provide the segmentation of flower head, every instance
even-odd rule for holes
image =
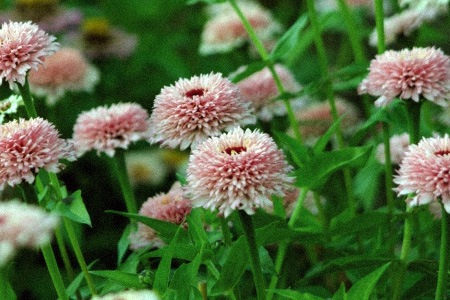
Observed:
[[[282,151],[278,149],[272,138],[268,135],[258,131],[244,130],[238,127],[218,137],[212,137],[201,144],[192,152],[187,169],[187,179],[188,183],[186,187],[187,196],[193,201],[193,206],[214,210],[218,209],[220,214],[227,216],[234,210],[239,209],[249,214],[253,214],[258,207],[265,208],[272,206],[271,195],[283,196],[285,189],[293,179],[287,175],[293,169],[288,164]]]
[[[16,120],[0,125],[0,190],[4,189],[6,184],[13,186],[19,184],[24,180],[31,184],[34,181],[35,175],[42,167],[50,172],[56,172],[60,171],[62,166],[59,162],[60,159],[75,160],[75,155],[73,145],[60,137],[58,132],[52,124],[41,118],[27,120],[21,119],[17,122]]]
[[[93,295],[92,300],[160,300],[160,297],[154,292],[150,290],[127,290],[122,292],[114,293],[110,293],[103,296],[94,296]]]
[[[12,95],[6,99],[2,100],[0,100],[0,124],[2,124],[4,119],[5,115],[11,114],[15,114],[16,113],[19,106],[24,105],[22,97],[14,94]]]
[[[125,154],[125,159],[128,176],[132,185],[146,184],[157,185],[162,183],[167,176],[169,171],[168,169],[169,167],[165,164],[163,154],[160,148],[157,150],[150,150],[128,151]]]
[[[400,51],[389,50],[372,60],[369,69],[369,74],[361,83],[358,89],[358,94],[370,94],[374,96],[379,96],[375,103],[376,106],[386,106],[396,97],[406,100],[409,99],[418,102],[421,96],[441,106],[448,106],[447,99],[450,95],[450,58],[439,49],[431,48],[422,48],[404,49]]]
[[[9,201],[7,202],[0,202],[0,253],[7,254],[8,258],[12,256],[17,248],[24,247],[34,249],[50,241],[54,231],[59,222],[59,217],[49,214],[39,207],[30,205],[16,201]],[[0,267],[4,263],[0,255]]]
[[[192,206],[192,202],[183,196],[183,190],[180,183],[176,182],[166,194],[161,194],[148,198],[148,200],[142,204],[139,214],[148,217],[173,223],[179,225],[184,223],[186,216],[190,213]],[[158,233],[152,228],[139,222],[138,227],[138,231],[130,236],[132,249],[137,249],[151,245],[154,247],[161,247],[165,243],[158,237]]]
[[[276,97],[280,95],[277,86],[269,69],[266,68],[253,74],[237,83],[243,97],[251,101],[257,112],[259,118],[264,121],[271,121],[274,115],[279,116],[287,115],[285,104],[281,101],[273,101]],[[277,63],[274,68],[286,92],[293,93],[299,92],[301,88],[300,84],[295,79],[291,72],[285,67]]]
[[[399,135],[393,135],[390,139],[390,151],[391,163],[399,165],[402,160],[410,145],[409,140],[409,133],[404,133]],[[383,142],[377,146],[375,155],[377,160],[382,164],[385,164],[385,146]]]
[[[59,51],[47,58],[43,65],[36,70],[29,71],[29,78],[30,88],[33,93],[39,96],[46,96],[48,105],[56,104],[54,103],[64,95],[66,91],[84,91],[91,92],[99,80],[99,71],[92,65],[87,62],[82,53],[75,49],[69,48],[61,48]]]
[[[408,199],[409,205],[412,206],[427,204],[434,201],[442,201],[447,212],[450,213],[450,187],[448,183],[450,180],[450,140],[448,134],[443,137],[424,138],[416,145],[410,145],[409,149],[401,163],[397,174],[394,178],[394,182],[399,186],[395,190],[399,196],[413,194],[412,198]]]
[[[114,104],[109,107],[105,106],[98,107],[86,112],[81,113],[78,117],[74,127],[73,140],[78,157],[82,155],[86,152],[92,150],[97,150],[97,154],[103,152],[113,158],[116,148],[127,149],[129,145],[133,142],[147,138],[149,129],[148,114],[146,110],[136,103],[119,103]]]
[[[22,86],[25,82],[26,75],[28,70],[37,68],[44,61],[46,57],[54,53],[59,48],[59,44],[55,42],[56,38],[47,34],[36,25],[29,22],[24,23],[18,22],[3,23],[0,32],[0,39],[1,43],[0,52],[0,85],[4,79],[8,81],[11,89],[13,88],[15,82],[19,82]]]
[[[180,147],[183,151],[192,144],[194,146],[209,137],[218,135],[224,130],[254,122],[255,118],[252,114],[251,104],[248,100],[242,99],[238,88],[219,73],[212,73],[208,75],[195,76],[189,79],[180,79],[173,85],[164,87],[155,99],[152,114],[150,118],[151,128],[151,142],[174,148]]]
[[[249,38],[247,33],[239,17],[228,2],[227,3],[213,5],[210,9],[211,18],[207,22],[204,27],[200,49],[200,53],[204,55],[227,52],[244,44]],[[274,20],[270,12],[258,4],[250,1],[240,1],[238,4],[241,10],[259,37],[264,41],[272,40],[275,35],[281,31],[281,26],[278,22]]]

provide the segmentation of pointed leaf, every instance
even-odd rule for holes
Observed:
[[[91,274],[109,279],[124,286],[124,287],[133,288],[139,289],[143,287],[139,279],[139,278],[138,274],[129,273],[117,270],[98,270],[94,271],[89,271]]]
[[[82,199],[81,194],[81,190],[77,190],[77,191],[65,198],[61,201],[56,203],[54,202],[48,204],[50,209],[57,212],[62,215],[76,222],[86,224],[91,226],[91,222],[89,214]]]
[[[369,274],[356,282],[351,288],[348,293],[348,300],[369,300],[373,290],[376,284],[380,278],[389,266],[391,263],[389,262]]]
[[[282,148],[286,148],[289,152],[291,154],[292,158],[297,165],[300,166],[304,165],[310,158],[308,152],[308,148],[303,144],[294,138],[282,132],[274,131],[273,134],[278,143]]]
[[[318,296],[312,295],[314,294],[300,292],[288,289],[276,289],[272,291],[278,295],[282,296],[281,300],[282,299],[302,300],[324,300],[324,298]]]
[[[269,57],[272,61],[276,61],[283,57],[294,49],[295,49],[297,45],[301,39],[301,33],[307,24],[308,18],[307,14],[304,14],[279,38],[274,48]]]
[[[344,115],[342,115],[332,125],[328,129],[319,139],[315,144],[313,148],[313,150],[314,154],[318,154],[323,152],[327,144],[331,138],[332,136],[340,125],[344,117]]]

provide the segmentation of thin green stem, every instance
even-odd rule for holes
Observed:
[[[130,213],[137,213],[138,209],[137,210],[137,205],[132,187],[129,180],[128,175],[126,168],[125,157],[125,153],[122,149],[118,149],[112,159],[111,158],[113,171],[119,182],[120,187],[123,195],[127,210]]]
[[[38,116],[38,115],[34,105],[34,101],[32,97],[30,92],[28,80],[26,78],[24,85],[18,84],[17,83],[18,88],[23,100],[24,104],[28,117],[33,118],[39,117]]]
[[[435,300],[442,300],[446,299],[447,291],[448,278],[449,262],[449,252],[450,248],[449,241],[449,236],[450,218],[448,214],[445,210],[443,205],[441,202],[441,209],[442,213],[441,222],[441,238],[440,253],[439,266],[437,286],[436,291],[436,295]]]
[[[318,55],[322,77],[329,78],[328,60],[325,48],[321,34],[321,31],[316,9],[315,8],[314,0],[307,0],[307,9],[311,24],[315,37],[315,44]],[[352,177],[349,168],[343,168],[344,184],[346,189],[349,207],[352,213],[356,214],[356,203],[353,192],[352,181]],[[330,105],[331,113],[334,123],[339,119],[335,101],[334,92],[331,83],[328,79],[325,86],[328,101]],[[345,145],[341,125],[336,128],[336,136],[339,150],[345,147]]]
[[[60,300],[69,300],[69,297],[67,296],[65,287],[57,264],[56,259],[54,254],[50,242],[40,247],[42,252],[49,272],[54,286],[58,296]]]
[[[75,279],[75,274],[69,258],[67,250],[65,245],[63,236],[61,231],[61,227],[57,227],[55,231],[56,243],[57,241],[58,248],[64,264],[69,280],[72,281]]]
[[[230,246],[232,242],[230,228],[229,230],[228,221],[223,217],[219,217],[222,231],[223,239],[225,245]]]
[[[383,136],[384,150],[385,162],[384,166],[385,174],[385,180],[386,194],[388,210],[388,228],[389,236],[394,236],[393,216],[395,207],[395,204],[393,190],[393,168],[391,159],[390,142],[390,135],[389,124],[383,121],[382,126]],[[395,246],[392,242],[390,250],[393,255],[395,249],[394,246]]]
[[[246,212],[242,210],[238,210],[239,215],[242,226],[247,240],[249,257],[250,257],[250,263],[252,271],[258,300],[266,300],[265,282],[262,272],[261,266],[258,249],[256,242],[256,238],[252,218]]]
[[[281,95],[285,93],[285,90],[281,81],[278,75],[275,70],[273,61],[270,58],[269,54],[266,50],[261,40],[257,35],[254,30],[247,18],[245,16],[235,0],[229,0],[229,2],[240,19],[250,39],[264,62],[265,62],[271,73],[278,90]],[[290,125],[294,132],[295,136],[298,141],[302,142],[302,137],[299,128],[299,123],[295,115],[294,111],[290,102],[288,99],[283,99],[284,104],[286,108],[289,121]]]
[[[412,101],[406,102],[407,106],[407,111],[409,115],[408,121],[409,137],[410,144],[417,144],[420,140],[421,136],[420,132],[421,106],[421,102],[417,103]]]
[[[383,53],[386,49],[385,41],[384,22],[384,13],[383,0],[375,0],[375,19],[376,23],[377,41],[377,49],[379,54]]]

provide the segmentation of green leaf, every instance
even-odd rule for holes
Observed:
[[[192,209],[191,212],[187,218],[187,222],[189,226],[188,231],[193,239],[194,240],[194,244],[198,245],[204,243],[208,243],[208,237],[204,229],[204,225],[202,219],[202,214],[203,210],[201,209]]]
[[[351,288],[348,293],[348,299],[351,300],[369,300],[369,299],[376,284],[380,278],[389,266],[391,263],[389,262],[369,274],[356,282]]]
[[[356,166],[365,162],[372,147],[370,146],[366,146],[362,147],[351,147],[340,150],[337,150],[329,152],[323,152],[314,156],[306,163],[297,170],[295,171],[296,179],[295,185],[299,187],[307,187],[311,189],[316,189],[325,183],[329,175],[338,170],[344,167]]]
[[[332,300],[347,300],[347,294],[345,290],[345,284],[343,283],[341,283],[341,285],[339,289],[333,296]]]
[[[66,292],[69,297],[75,294],[76,292],[79,288],[84,278],[84,276],[83,272],[80,272],[76,277],[70,284],[66,289]],[[99,261],[100,260],[96,260],[88,265],[87,268],[89,271],[95,263]]]
[[[244,273],[249,261],[248,252],[246,242],[244,236],[240,236],[232,245],[228,254],[225,262],[221,270],[219,279],[216,283],[212,288],[210,295],[214,296],[222,294],[233,289],[235,285],[239,282],[241,278]]]
[[[274,131],[273,134],[279,145],[283,148],[287,149],[291,155],[295,163],[299,166],[303,165],[309,161],[310,157],[308,153],[308,148],[302,143],[301,143],[296,139],[282,132],[278,131]]]
[[[73,193],[59,202],[50,202],[48,205],[50,210],[55,211],[64,216],[76,222],[86,224],[92,227],[89,214],[82,199],[81,194],[81,190],[77,190],[77,191]]]
[[[257,61],[246,66],[234,73],[228,76],[233,83],[236,83],[259,71],[267,66],[266,62],[261,61]]]
[[[100,270],[96,271],[89,271],[91,274],[109,279],[124,286],[124,287],[133,288],[139,289],[143,287],[139,279],[139,278],[138,274],[129,273],[117,270]]]
[[[316,155],[323,152],[327,144],[336,130],[337,130],[341,123],[345,115],[341,115],[338,120],[331,125],[328,129],[319,139],[315,144],[313,147],[313,151]]]
[[[305,14],[299,18],[278,40],[272,51],[269,56],[272,61],[276,61],[292,51],[297,45],[301,39],[301,33],[307,24],[308,18],[307,14]]]
[[[327,233],[333,236],[348,236],[360,232],[367,232],[375,228],[379,228],[386,225],[388,213],[387,212],[381,211],[369,211],[359,215],[355,216],[347,213],[350,211],[345,211],[332,219],[330,223],[330,227]]]
[[[273,292],[278,295],[282,296],[282,299],[303,300],[321,300],[325,299],[320,297],[309,293],[304,293],[288,289],[277,289],[273,290]]]
[[[128,238],[131,231],[132,225],[130,224],[128,224],[124,230],[119,241],[117,245],[118,251],[118,266],[121,263],[127,251],[130,244],[130,239]]]

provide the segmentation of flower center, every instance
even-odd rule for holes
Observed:
[[[12,104],[10,104],[12,103],[8,101],[2,102],[4,101],[0,101],[0,112],[4,112],[10,108]]]
[[[185,93],[185,96],[192,99],[195,96],[199,96],[199,97],[204,95],[204,89],[200,88],[196,89],[194,89],[190,90]]]
[[[39,22],[47,16],[52,15],[56,12],[59,4],[59,0],[17,0],[15,4],[15,9],[22,19],[31,20],[34,22]]]
[[[442,156],[450,154],[450,150],[439,150],[433,153],[437,156]]]
[[[248,149],[245,147],[241,146],[238,146],[234,147],[228,147],[223,151],[229,155],[236,155],[246,151]]]
[[[88,44],[93,45],[100,46],[105,45],[109,43],[111,39],[111,30],[109,22],[105,18],[99,17],[94,17],[85,20],[82,26],[82,30],[84,39]]]

